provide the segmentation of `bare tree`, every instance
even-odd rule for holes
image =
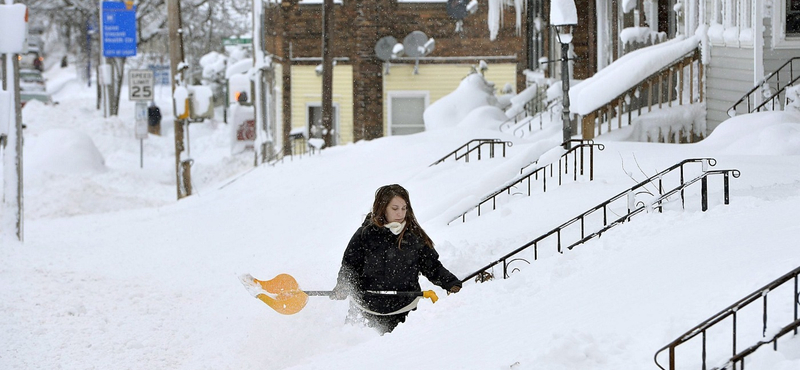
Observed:
[[[92,60],[99,60],[100,41],[90,29],[98,25],[100,0],[24,0],[19,2],[28,6],[31,19],[29,28],[34,32],[55,34],[56,39],[51,41],[63,46],[66,52],[79,58],[83,65],[90,65]],[[252,0],[190,0],[182,2],[183,20],[183,39],[187,63],[199,72],[198,64],[200,57],[212,51],[223,52],[222,39],[251,32],[251,21],[250,16]],[[165,0],[136,0],[137,44],[138,51],[137,60],[144,63],[156,61],[161,64],[168,54],[167,23],[167,12]],[[111,114],[116,116],[119,103],[119,94],[125,72],[126,58],[109,58],[108,63],[113,65],[114,76],[113,89],[111,93]]]

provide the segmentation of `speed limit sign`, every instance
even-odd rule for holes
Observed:
[[[154,85],[154,75],[152,70],[129,70],[129,100],[136,101],[148,101],[153,100],[154,94],[153,95]]]

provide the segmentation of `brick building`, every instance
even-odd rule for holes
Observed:
[[[334,2],[332,53],[335,63],[333,78],[333,95],[336,144],[391,135],[417,132],[423,129],[421,114],[425,107],[455,89],[462,78],[482,60],[488,64],[487,79],[496,83],[498,90],[508,85],[516,91],[525,87],[525,76],[521,73],[529,64],[526,15],[522,15],[521,28],[517,31],[515,8],[504,8],[502,23],[495,40],[490,40],[485,2],[481,2],[476,13],[467,16],[463,21],[462,31],[456,32],[456,19],[449,17],[445,1],[394,0],[347,0]],[[319,117],[321,97],[321,81],[316,68],[322,61],[322,1],[284,0],[266,9],[266,50],[274,56],[276,78],[279,88],[283,138],[287,139],[290,132],[304,129]],[[375,45],[382,37],[391,36],[401,42],[411,31],[421,31],[435,40],[435,51],[419,60],[418,72],[414,73],[416,60],[406,57],[391,60],[388,64],[376,56]]]

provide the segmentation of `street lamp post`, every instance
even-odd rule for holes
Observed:
[[[577,25],[577,11],[574,0],[551,0],[550,17],[550,22],[556,33],[558,41],[561,46],[561,57],[562,97],[563,147],[568,150],[570,149],[571,131],[571,121],[569,108],[570,104],[569,95],[569,45],[572,40],[572,27]]]

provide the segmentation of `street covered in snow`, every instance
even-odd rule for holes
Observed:
[[[46,74],[55,105],[32,102],[24,107],[25,243],[4,237],[0,256],[0,369],[535,369],[655,369],[654,352],[706,319],[799,265],[797,210],[800,204],[800,114],[786,111],[743,115],[724,122],[704,141],[690,145],[632,142],[635,125],[596,138],[606,148],[594,154],[594,181],[585,176],[528,195],[521,187],[498,200],[498,209],[447,223],[520,173],[520,168],[540,159],[560,143],[560,122],[544,122],[542,133],[523,139],[500,131],[497,108],[459,107],[463,119],[420,134],[388,137],[324,149],[321,153],[254,168],[252,151],[234,150],[232,128],[217,119],[191,125],[190,146],[195,194],[177,202],[169,87],[155,93],[165,118],[163,135],[144,140],[140,169],[140,142],[134,138],[133,103],[123,99],[119,115],[106,118],[95,108],[95,91],[76,80],[73,69],[51,68]],[[701,212],[699,183],[686,192],[685,210],[674,197],[661,212],[647,212],[564,254],[542,246],[535,262],[531,250],[521,253],[509,279],[502,279],[502,267],[492,269],[495,279],[482,283],[467,281],[459,294],[450,295],[422,279],[423,289],[434,289],[441,299],[435,304],[424,300],[394,332],[381,336],[371,329],[344,323],[348,303],[314,296],[300,313],[284,317],[248,294],[237,279],[244,272],[265,280],[284,272],[295,277],[303,290],[332,289],[345,246],[369,210],[377,187],[398,182],[409,190],[417,218],[434,241],[443,264],[461,278],[669,166],[689,158],[714,158],[714,169],[737,169],[742,176],[730,179],[730,205],[725,205],[720,176],[709,180],[709,211]],[[768,327],[763,334],[761,303],[739,311],[738,349],[750,346],[794,320],[793,286],[770,293]],[[779,341],[777,352],[766,345],[747,359],[747,369],[797,369],[800,365],[800,341],[790,334]],[[473,138],[495,138],[513,142],[505,157],[429,165]],[[719,367],[731,356],[729,323],[708,332],[708,364]],[[700,369],[701,349],[697,339],[678,348],[678,364]],[[458,93],[467,96],[485,93],[467,86]],[[425,117],[438,117],[433,105]]]

